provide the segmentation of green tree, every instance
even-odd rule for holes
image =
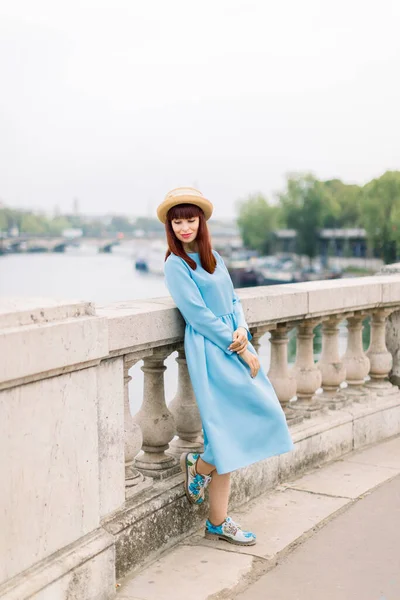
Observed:
[[[0,220],[1,224],[0,226],[0,230],[7,231],[13,227],[17,227],[20,228],[21,221],[23,213],[19,211],[7,208],[5,208],[0,210]]]
[[[137,217],[134,224],[134,230],[142,230],[147,233],[154,232],[160,232],[164,231],[164,226],[157,218],[149,217]]]
[[[278,196],[282,210],[282,214],[287,227],[295,229],[297,233],[296,241],[297,253],[308,255],[310,262],[319,253],[319,232],[329,214],[335,214],[337,207],[333,198],[327,191],[323,183],[314,178],[312,174],[296,174],[288,176],[286,190]]]
[[[329,209],[325,215],[323,225],[328,228],[351,227],[361,227],[363,222],[363,199],[362,186],[345,184],[340,179],[334,179],[321,182],[327,195],[330,199],[329,204]]]
[[[114,232],[132,233],[134,226],[132,222],[129,218],[122,216],[116,216],[112,217],[109,229]]]
[[[37,234],[41,235],[48,232],[48,224],[47,219],[38,215],[35,215],[31,213],[22,213],[19,228],[21,233]]]
[[[239,215],[237,219],[237,223],[244,245],[248,248],[259,251],[262,254],[267,254],[271,252],[272,234],[277,227],[279,222],[279,208],[276,206],[271,206],[265,197],[260,194],[255,195],[250,195],[247,199],[239,201],[237,205]]]
[[[8,229],[8,220],[7,216],[6,211],[5,209],[0,209],[0,232],[6,232]]]
[[[106,228],[103,223],[97,220],[94,220],[80,225],[81,230],[82,229],[84,237],[102,237],[106,232]]]
[[[400,171],[386,171],[381,177],[374,179],[364,186],[364,209],[363,216],[364,226],[367,232],[369,242],[373,244],[378,250],[380,256],[386,263],[395,262],[397,258],[397,249],[400,243]]]
[[[48,226],[49,233],[52,235],[61,235],[64,230],[67,229],[71,228],[71,224],[69,220],[65,217],[61,216],[58,216],[49,221]]]

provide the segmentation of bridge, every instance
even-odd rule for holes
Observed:
[[[178,598],[236,597],[250,580],[262,575],[269,561],[294,541],[278,530],[279,505],[257,504],[262,537],[257,556],[221,551],[220,546],[208,547],[198,534],[182,545],[181,541],[194,534],[204,521],[204,507],[191,508],[185,499],[177,456],[184,450],[202,450],[201,423],[187,369],[183,345],[184,322],[170,298],[95,306],[89,302],[72,303],[39,299],[0,302],[0,446],[2,486],[0,520],[0,597],[5,600],[50,599],[108,600],[115,597],[117,583],[123,582],[117,593],[123,598]],[[376,466],[377,456],[362,455],[369,482],[352,489],[344,474],[361,472],[360,459],[350,459],[345,455],[400,434],[400,360],[398,341],[400,334],[400,269],[393,266],[389,272],[370,277],[251,288],[239,291],[256,349],[265,334],[269,337],[271,359],[268,374],[284,410],[295,445],[294,452],[257,463],[234,474],[230,507],[240,515],[256,506],[248,503],[269,493],[268,502],[279,502],[273,494],[288,489],[281,508],[302,536],[306,536],[326,518],[372,487],[394,475],[394,467]],[[172,353],[177,359],[177,390],[173,401],[166,406],[164,384],[165,361]],[[140,374],[144,378],[141,410],[131,415],[129,381]],[[303,473],[316,467],[333,470],[340,479],[327,490],[330,474],[324,480],[302,479]],[[174,596],[159,596],[161,572],[173,573]],[[322,351],[318,362],[314,362],[313,339],[316,326],[322,326]],[[309,511],[300,525],[289,509],[300,495],[304,511]],[[293,335],[296,339],[296,359],[293,367],[288,366],[288,341]],[[363,324],[368,318],[371,330],[369,347],[363,348]],[[329,461],[344,458],[346,468],[341,477]],[[346,332],[346,351],[339,353],[339,329]],[[153,567],[145,566],[167,549],[169,553]],[[187,565],[199,579],[199,586],[182,570]],[[203,574],[214,565],[221,565],[206,579]],[[268,527],[260,516],[269,513]]]
[[[57,236],[43,236],[22,235],[14,237],[9,237],[0,239],[0,250],[3,249],[3,253],[14,253],[27,252],[31,253],[38,252],[55,252],[60,253],[65,252],[68,247],[93,246],[97,248],[100,252],[111,252],[113,247],[120,244],[121,240],[115,237],[95,238],[86,237],[72,238],[68,238]],[[128,241],[134,238],[128,238]]]
[[[41,236],[25,234],[11,237],[0,237],[0,254],[26,252],[30,253],[39,252],[64,252],[70,247],[92,247],[97,248],[99,252],[103,252],[110,253],[115,246],[130,246],[133,244],[148,245],[157,240],[161,242],[165,245],[165,235],[162,230],[161,233],[144,236],[138,236],[127,234],[120,238],[116,233],[114,236],[110,234],[100,237],[87,237],[85,236],[70,238],[59,236]],[[217,231],[213,235],[213,242],[220,247],[231,246],[237,248],[242,246],[242,242],[240,236],[229,232]]]

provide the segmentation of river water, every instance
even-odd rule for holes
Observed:
[[[71,249],[65,253],[16,254],[0,256],[0,297],[49,297],[64,300],[79,300],[90,301],[102,305],[114,302],[168,296],[169,294],[164,283],[164,277],[135,271],[134,254],[141,249],[130,245],[129,247],[114,248],[111,254],[100,254],[95,248]],[[139,363],[131,369],[130,395],[132,411],[136,412],[140,406],[143,392],[143,379]],[[166,360],[165,384],[167,404],[176,393],[177,379],[177,366],[174,353]],[[269,333],[261,339],[260,359],[265,369],[269,368],[270,356]],[[315,360],[319,357],[321,349],[321,333],[320,326],[316,329],[314,344]],[[295,358],[296,344],[294,333],[292,330],[289,345],[289,363],[293,363]],[[346,329],[342,324],[340,332],[340,352],[344,352],[346,345]],[[369,328],[365,328],[364,347],[368,346]]]
[[[168,292],[161,276],[156,276],[136,271],[134,264],[134,248],[114,249],[113,253],[98,253],[96,249],[88,247],[86,250],[72,249],[65,253],[25,253],[0,256],[0,296],[37,297],[50,297],[65,300],[83,300],[103,304],[124,300],[166,296]]]

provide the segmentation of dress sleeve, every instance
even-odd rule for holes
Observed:
[[[242,327],[246,329],[247,333],[248,341],[252,340],[252,336],[245,318],[242,304],[234,288],[233,284],[231,280],[233,293],[233,308],[237,321],[238,327]],[[227,273],[230,279],[231,278],[228,270],[222,257],[215,251],[214,252],[218,259],[221,264]]]
[[[169,258],[164,264],[165,281],[168,289],[179,310],[187,323],[191,325],[195,330],[213,343],[221,348],[226,354],[230,355],[234,352],[227,349],[233,341],[232,330],[208,308],[205,303],[197,285],[190,275],[188,268],[181,259]]]

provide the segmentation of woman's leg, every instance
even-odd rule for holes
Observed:
[[[196,472],[202,475],[209,475],[216,470],[215,466],[211,464],[206,462],[199,456],[196,462]]]
[[[212,478],[209,487],[209,498],[210,506],[209,519],[212,524],[217,526],[223,523],[227,516],[230,487],[230,473],[219,475],[216,470],[214,465],[205,462],[199,456],[196,466],[196,471],[202,475],[208,475],[212,474]]]
[[[209,502],[210,506],[209,515],[209,520],[213,525],[217,526],[223,523],[227,517],[229,496],[230,492],[230,473],[219,475],[216,470],[214,472],[209,487]]]

